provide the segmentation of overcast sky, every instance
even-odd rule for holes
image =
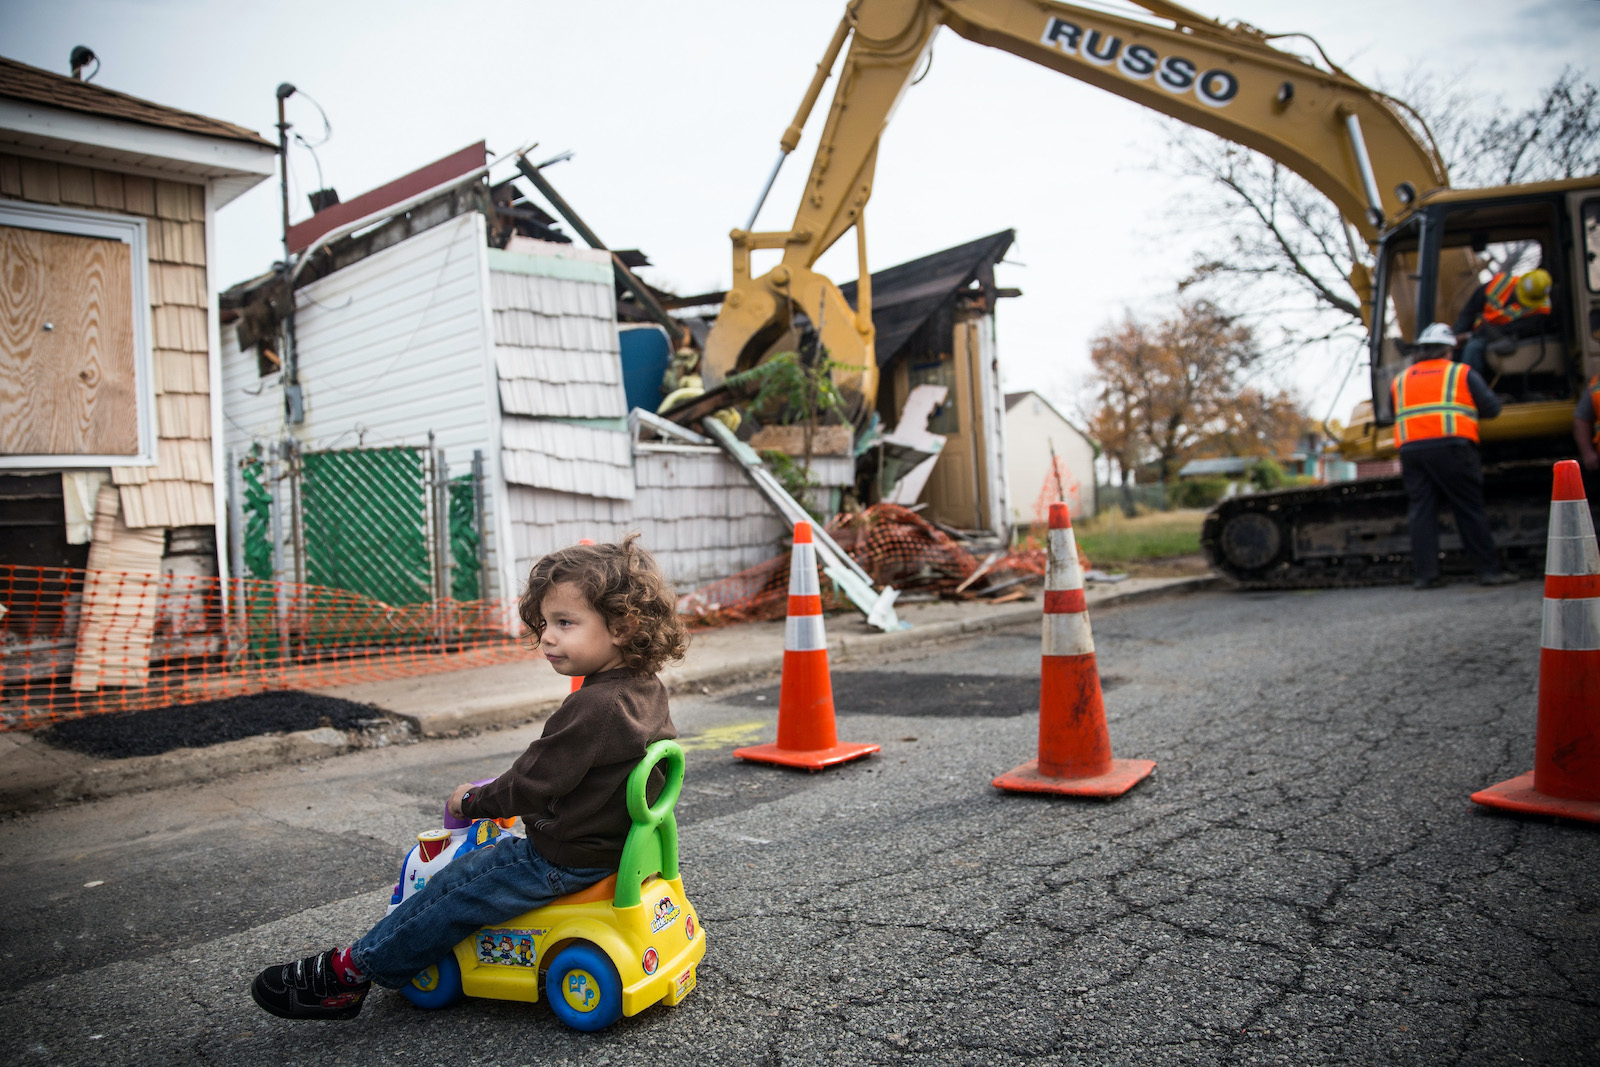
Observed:
[[[57,0],[49,4],[0,0],[0,54],[65,74],[71,47],[88,44],[103,60],[96,84],[251,127],[275,140],[275,86],[290,81],[326,109],[333,136],[317,149],[323,180],[347,198],[482,138],[497,154],[537,140],[536,161],[570,148],[576,155],[548,172],[553,183],[608,245],[643,249],[656,265],[643,273],[655,285],[685,293],[724,288],[730,279],[728,229],[743,224],[843,5],[840,0],[430,3],[407,0],[282,0],[272,3]],[[874,270],[1011,227],[1018,233],[998,280],[1025,293],[999,307],[998,330],[1006,388],[1037,388],[1071,410],[1086,372],[1088,337],[1125,310],[1158,311],[1169,304],[1194,246],[1174,205],[1193,190],[1158,166],[1169,136],[1165,121],[1126,100],[943,31],[926,78],[908,92],[883,140],[868,218],[869,258]],[[1488,102],[1523,108],[1568,64],[1595,78],[1600,55],[1600,0],[1229,0],[1202,0],[1204,15],[1315,36],[1334,60],[1371,86],[1395,86],[1419,72],[1445,79]],[[267,181],[233,203],[219,215],[219,272],[224,285],[263,271],[280,251],[277,184]],[[782,228],[792,216],[832,89],[832,81],[765,208],[758,229]],[[1332,403],[1344,365],[1316,352],[1290,381],[1319,418]],[[314,160],[298,148],[293,154],[294,218],[310,214],[303,193],[318,186]],[[838,282],[855,277],[854,240],[846,238],[819,265]],[[307,100],[294,98],[289,117],[308,138],[321,137],[322,121]],[[1340,415],[1367,391],[1358,374],[1337,402]]]

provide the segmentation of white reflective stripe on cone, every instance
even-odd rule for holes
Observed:
[[[817,560],[814,543],[800,543],[793,546],[791,561],[789,595],[820,595],[820,586],[817,568]]]
[[[1047,614],[1043,616],[1042,654],[1046,656],[1067,656],[1093,653],[1094,647],[1088,616],[1085,611],[1065,614]]]
[[[1568,651],[1600,651],[1600,598],[1566,599],[1545,598],[1544,603],[1541,647],[1545,649]]]
[[[1070,528],[1048,530],[1048,563],[1045,587],[1046,591],[1063,591],[1083,588],[1083,577],[1077,554],[1074,531]]]
[[[1581,500],[1552,502],[1547,546],[1546,575],[1580,575],[1600,573],[1600,548],[1597,548],[1592,521],[1586,501]]]
[[[813,651],[827,649],[823,617],[819,615],[805,615],[803,616],[791,616],[786,619],[785,638],[785,651]]]

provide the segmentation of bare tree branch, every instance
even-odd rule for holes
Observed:
[[[1264,348],[1271,359],[1284,358],[1298,347],[1362,332],[1360,298],[1347,281],[1353,265],[1344,220],[1326,198],[1289,170],[1265,157],[1189,127],[1174,127],[1172,165],[1185,176],[1201,179],[1211,192],[1195,196],[1191,185],[1177,211],[1219,237],[1198,255],[1178,291],[1202,293],[1219,303],[1281,308],[1273,315],[1256,315],[1252,320],[1258,331],[1281,334],[1282,342]],[[1600,172],[1600,86],[1569,67],[1552,82],[1532,107],[1514,111],[1467,95],[1436,79],[1413,78],[1402,94],[1415,105],[1395,109],[1442,152],[1456,187],[1535,181]]]

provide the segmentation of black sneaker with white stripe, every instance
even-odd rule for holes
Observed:
[[[262,1009],[281,1018],[339,1020],[350,1019],[358,1015],[371,985],[370,981],[350,986],[340,980],[331,963],[334,949],[292,963],[269,967],[256,977],[251,986],[251,996]]]

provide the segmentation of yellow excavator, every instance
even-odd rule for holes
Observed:
[[[1435,320],[1452,321],[1492,266],[1513,271],[1542,266],[1554,278],[1554,311],[1542,336],[1497,339],[1486,354],[1491,383],[1507,402],[1502,416],[1482,424],[1486,495],[1496,539],[1512,568],[1532,570],[1543,556],[1551,461],[1573,456],[1572,417],[1581,383],[1600,368],[1600,177],[1472,190],[1451,190],[1440,153],[1405,118],[1405,105],[1358,82],[1322,56],[1326,69],[1272,46],[1280,37],[1242,23],[1224,24],[1163,0],[1135,0],[1149,17],[1134,18],[1048,0],[851,0],[791,123],[782,134],[778,160],[745,227],[732,231],[732,283],[706,342],[701,367],[707,389],[761,362],[803,329],[811,331],[835,362],[834,380],[858,423],[873,409],[878,384],[864,222],[881,134],[941,28],[1046,66],[1263,153],[1298,174],[1333,201],[1352,232],[1352,278],[1369,329],[1372,400],[1357,406],[1339,446],[1349,460],[1394,458],[1389,382],[1402,370],[1417,330]],[[1410,574],[1404,491],[1397,476],[1250,495],[1227,501],[1207,517],[1201,538],[1212,567],[1242,585],[1258,588],[1402,581]],[[839,80],[794,220],[786,231],[754,230],[762,205],[836,66]],[[857,307],[813,267],[824,252],[854,229],[860,278]],[[1467,568],[1453,529],[1444,524],[1445,572]],[[781,249],[780,263],[758,277],[752,274],[751,252]],[[1375,271],[1354,246],[1364,241]]]

